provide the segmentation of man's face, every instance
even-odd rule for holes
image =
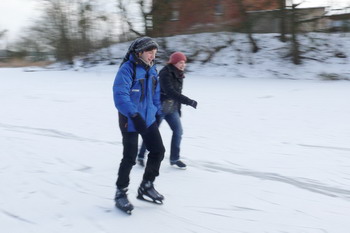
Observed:
[[[174,64],[174,66],[178,69],[182,71],[184,71],[186,66],[186,62],[182,60],[182,61],[177,62],[179,63]]]
[[[140,58],[144,61],[145,61],[149,66],[151,63],[155,58],[157,51],[157,49],[156,49],[149,51],[145,51],[140,54]]]

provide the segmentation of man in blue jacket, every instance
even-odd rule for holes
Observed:
[[[135,164],[138,148],[138,135],[140,134],[149,152],[146,166],[141,184],[138,190],[138,194],[137,198],[143,200],[149,200],[159,204],[163,202],[164,197],[155,190],[153,184],[154,180],[159,174],[160,164],[164,157],[165,150],[156,120],[161,114],[160,91],[158,76],[154,62],[155,56],[158,49],[158,44],[152,39],[148,37],[142,37],[137,39],[131,44],[127,53],[119,69],[115,79],[113,87],[114,103],[119,112],[119,126],[122,134],[123,148],[123,157],[121,161],[118,173],[118,178],[116,182],[117,190],[115,198],[115,203],[116,207],[130,214],[133,209],[133,205],[129,201],[127,197],[127,193],[130,180],[129,176],[132,168]]]

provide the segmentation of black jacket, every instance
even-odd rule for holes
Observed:
[[[169,64],[164,67],[163,67],[159,73],[159,77],[161,90],[161,102],[163,103],[167,101],[168,100],[173,100],[176,108],[179,112],[181,114],[180,110],[181,108],[181,104],[185,104],[188,105],[190,104],[192,100],[186,96],[182,94],[183,82],[184,77],[183,72],[178,69],[173,65]]]

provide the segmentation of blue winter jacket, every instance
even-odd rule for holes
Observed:
[[[124,63],[119,69],[116,75],[113,88],[114,103],[119,112],[119,123],[120,127],[123,132],[136,132],[134,125],[130,117],[136,113],[139,113],[145,121],[147,126],[148,127],[154,123],[156,119],[156,115],[161,114],[160,88],[158,75],[155,64],[151,67],[147,67],[134,59],[133,55],[130,55],[129,60]],[[137,74],[133,75],[135,70]]]

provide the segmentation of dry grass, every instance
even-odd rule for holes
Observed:
[[[0,68],[5,68],[5,67],[9,68],[24,67],[36,66],[37,67],[44,67],[49,65],[53,63],[49,61],[39,61],[37,62],[29,61],[21,59],[14,59],[4,62],[0,61]]]
[[[350,81],[350,76],[348,76],[345,74],[328,73],[326,73],[324,72],[317,75],[323,80],[332,80],[330,81],[339,80],[345,80]]]

